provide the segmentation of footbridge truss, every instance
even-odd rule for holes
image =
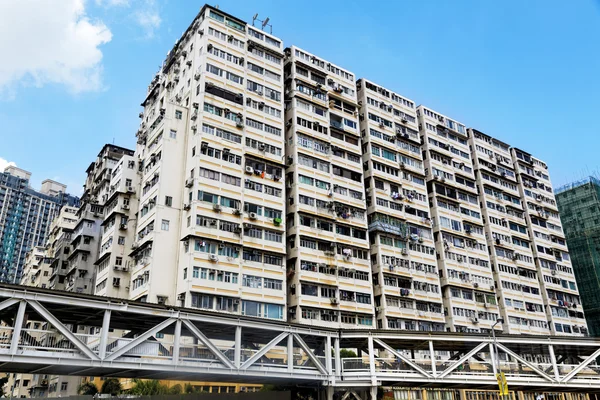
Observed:
[[[353,394],[358,391],[374,391],[377,386],[430,387],[489,389],[497,388],[496,372],[504,372],[512,390],[576,391],[600,392],[600,367],[596,361],[600,353],[600,339],[567,337],[497,335],[497,340],[482,334],[415,332],[384,330],[341,330],[307,326],[225,314],[10,285],[0,285],[0,372],[33,373],[86,376],[104,376],[278,384],[299,384],[320,386],[330,394],[335,390]],[[340,349],[353,349],[357,357],[340,358]]]

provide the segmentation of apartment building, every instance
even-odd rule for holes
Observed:
[[[39,191],[34,190],[29,184],[31,173],[14,166],[8,166],[4,172],[0,172],[0,282],[11,283],[17,283],[21,281],[22,271],[26,256],[29,250],[36,246],[43,246],[49,231],[50,224],[62,206],[66,205],[77,206],[80,199],[65,193],[67,186],[51,180],[44,180]]]
[[[133,260],[129,255],[131,251],[131,247],[135,239],[136,217],[138,212],[139,174],[139,163],[133,155],[123,154],[112,169],[107,197],[104,202],[103,219],[101,227],[100,247],[97,260],[95,261],[96,269],[94,294],[120,298],[129,298],[130,270],[133,265]]]
[[[482,207],[483,216],[486,223],[485,229],[496,286],[501,315],[505,322],[504,329],[507,333],[548,334],[549,330],[542,294],[538,280],[538,274],[531,245],[530,230],[525,214],[524,206],[519,189],[518,177],[514,165],[510,146],[475,129],[469,129],[469,138]]]
[[[285,226],[282,219],[285,204],[283,164],[283,52],[280,40],[216,8],[205,5],[169,54],[162,68],[151,83],[145,100],[136,154],[142,164],[140,207],[133,256],[135,262],[131,273],[130,298],[282,320],[285,316]]]
[[[444,331],[445,322],[428,199],[415,102],[363,78],[357,81],[360,128],[362,140],[362,154],[364,171],[370,245],[370,260],[372,269],[376,312],[377,328],[437,331]]]
[[[67,258],[67,270],[65,276],[65,290],[90,294],[94,293],[96,283],[95,279],[96,273],[95,263],[99,256],[102,231],[102,224],[104,220],[104,207],[109,199],[111,194],[110,184],[113,170],[123,155],[133,156],[134,151],[110,144],[105,144],[95,159],[86,170],[87,176],[80,207],[77,211],[77,222],[71,235],[70,253]]]
[[[588,331],[576,280],[560,218],[556,201],[549,175],[547,164],[541,160],[522,150],[511,147],[512,158],[519,183],[519,190],[529,230],[534,261],[537,269],[540,291],[546,307],[545,311],[551,333],[555,335],[587,335]]]
[[[24,265],[20,284],[23,285],[45,288],[49,287],[49,282],[51,271],[50,264],[51,266],[51,260],[47,255],[44,247],[40,246],[36,246],[27,253]]]
[[[600,248],[596,245],[600,240],[600,220],[597,215],[600,208],[600,180],[592,176],[567,184],[555,190],[556,199],[560,214],[561,221],[567,241],[573,267],[577,281],[577,288],[581,298],[590,335],[595,336],[600,336],[600,281],[600,259],[599,254]],[[564,273],[564,268],[557,265],[557,269]]]
[[[72,233],[78,221],[77,214],[78,208],[75,207],[63,206],[58,215],[52,222],[50,226],[50,232],[46,244],[46,255],[51,259],[50,270],[49,287],[56,290],[65,290],[66,284],[66,276],[68,268],[68,259],[71,248]]]
[[[495,281],[492,273],[480,205],[480,200],[468,142],[467,130],[464,124],[423,106],[418,106],[417,111],[420,130],[425,169],[439,274],[444,305],[446,330],[458,332],[489,332],[492,326],[500,318],[495,292]]]
[[[374,310],[361,156],[361,143],[358,124],[358,107],[354,74],[295,46],[285,49],[285,91],[286,109],[285,113],[287,202],[286,217],[288,243],[287,256],[288,284],[288,316],[290,321],[306,324],[348,328],[373,326]]]

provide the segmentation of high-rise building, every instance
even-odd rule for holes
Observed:
[[[431,330],[443,331],[445,327],[442,300],[428,200],[415,103],[408,99],[365,79],[360,79],[357,84],[363,164],[365,175],[366,202],[368,209],[368,223],[371,253],[370,259],[373,276],[377,327],[385,329]]]
[[[135,240],[136,216],[138,212],[139,178],[139,163],[135,157],[126,151],[111,169],[108,195],[104,201],[103,220],[101,224],[100,248],[95,262],[96,270],[94,294],[120,298],[129,298],[130,276],[129,272],[133,265],[133,260],[130,256],[132,244]]]
[[[78,208],[75,207],[63,206],[58,215],[51,223],[49,236],[46,242],[46,254],[51,260],[50,268],[51,272],[49,282],[49,287],[56,290],[65,290],[65,281],[68,268],[68,259],[71,249],[71,245],[72,233],[78,221],[77,214]]]
[[[422,141],[422,146],[438,264],[444,302],[444,310],[447,330],[459,332],[488,332],[499,317],[499,313],[495,293],[495,283],[491,268],[474,169],[469,148],[467,130],[464,124],[423,106],[419,106],[417,111]]]
[[[288,242],[287,262],[289,291],[288,296],[288,310],[290,321],[314,325],[347,327],[372,327],[374,310],[362,168],[357,99],[354,74],[295,46],[285,49],[285,93],[286,109],[285,118],[287,202],[286,219]]]
[[[31,173],[14,166],[9,166],[0,175],[0,282],[17,283],[21,281],[22,270],[27,252],[36,246],[43,246],[49,231],[50,224],[62,206],[67,205],[74,206],[78,205],[79,199],[66,193],[66,186],[51,180],[44,180],[40,191],[33,190],[29,184]]]
[[[51,259],[46,254],[45,248],[41,246],[36,246],[27,253],[20,282],[21,285],[32,286],[43,288],[49,287],[49,282],[51,271]]]
[[[285,205],[283,163],[284,140],[283,109],[283,48],[280,40],[216,8],[205,5],[168,55],[161,69],[152,80],[143,104],[136,156],[142,164],[140,200],[129,295],[133,299],[186,306],[275,319],[285,319],[286,290],[285,283],[285,226],[282,220]]]
[[[65,277],[65,290],[81,293],[94,293],[96,282],[95,278],[96,272],[95,264],[99,257],[103,227],[105,206],[109,200],[114,200],[117,189],[112,184],[113,173],[117,174],[116,167],[123,156],[133,157],[134,151],[110,144],[105,144],[97,156],[96,160],[89,165],[80,207],[76,212],[77,222],[73,229],[70,250],[67,260],[67,269]],[[118,186],[118,191],[126,191],[127,186],[125,182],[126,177]]]
[[[600,246],[600,189],[600,180],[591,176],[585,179],[570,183],[555,190],[556,199],[571,258],[573,270],[576,277],[577,286],[591,335],[600,337]],[[561,273],[570,272],[565,266],[557,267],[555,276]]]

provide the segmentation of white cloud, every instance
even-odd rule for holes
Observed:
[[[96,4],[102,6],[112,7],[113,6],[128,6],[130,2],[129,0],[96,0]]]
[[[9,166],[16,166],[16,163],[12,162],[10,162],[7,160],[0,157],[0,173],[3,172],[4,172],[5,168]]]
[[[3,56],[0,65],[0,97],[12,96],[20,85],[33,85],[40,87],[48,83],[65,85],[73,94],[88,91],[97,91],[102,89],[102,53],[98,46],[108,43],[112,38],[110,30],[100,21],[92,21],[86,16],[84,0],[41,1],[37,0],[1,0],[0,5],[0,52]],[[113,2],[123,0],[107,0]]]
[[[156,30],[160,27],[162,21],[159,14],[159,9],[157,4],[155,0],[145,0],[138,7],[133,16],[138,25],[144,30],[146,38],[153,38]]]

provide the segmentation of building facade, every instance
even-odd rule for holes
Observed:
[[[51,260],[50,268],[51,270],[49,282],[49,287],[56,290],[65,290],[66,284],[66,276],[68,269],[68,258],[71,251],[71,246],[72,234],[78,220],[77,216],[78,208],[75,207],[63,206],[58,216],[52,222],[50,228],[50,233],[46,242],[46,254]]]
[[[361,156],[361,143],[358,124],[358,108],[354,74],[297,47],[285,49],[285,92],[286,110],[285,114],[287,203],[286,220],[288,241],[287,258],[288,282],[288,315],[291,321],[307,324],[345,327],[372,326],[374,310]]]
[[[216,8],[205,6],[169,54],[162,68],[151,83],[144,103],[136,156],[142,162],[140,209],[132,257],[135,261],[131,273],[130,298],[282,320],[285,316],[286,293],[285,282],[285,225],[282,219],[285,206],[283,112],[283,54],[282,41]]]
[[[113,199],[114,190],[111,186],[112,174],[123,155],[133,156],[133,151],[128,149],[106,143],[98,154],[95,161],[91,163],[87,170],[87,176],[80,207],[76,212],[77,221],[73,229],[70,250],[67,260],[67,269],[65,277],[65,290],[81,293],[94,294],[96,285],[96,262],[100,255],[105,206],[108,201]],[[126,188],[125,181],[119,189]]]
[[[566,238],[576,279],[577,285],[590,334],[594,336],[600,336],[600,281],[600,255],[598,245],[600,241],[600,221],[598,217],[600,209],[600,180],[591,176],[585,179],[562,186],[555,191],[557,203],[563,228]],[[557,266],[557,273],[565,271]]]
[[[51,180],[44,180],[39,191],[32,189],[29,184],[31,173],[14,166],[9,166],[0,175],[0,282],[11,283],[17,283],[21,281],[22,271],[27,252],[36,246],[43,246],[49,231],[50,224],[63,205],[78,205],[79,199],[66,193],[66,186]]]
[[[357,82],[360,128],[362,140],[362,155],[364,171],[370,245],[370,259],[373,277],[377,328],[443,331],[445,326],[442,299],[428,199],[415,102],[363,78]]]

